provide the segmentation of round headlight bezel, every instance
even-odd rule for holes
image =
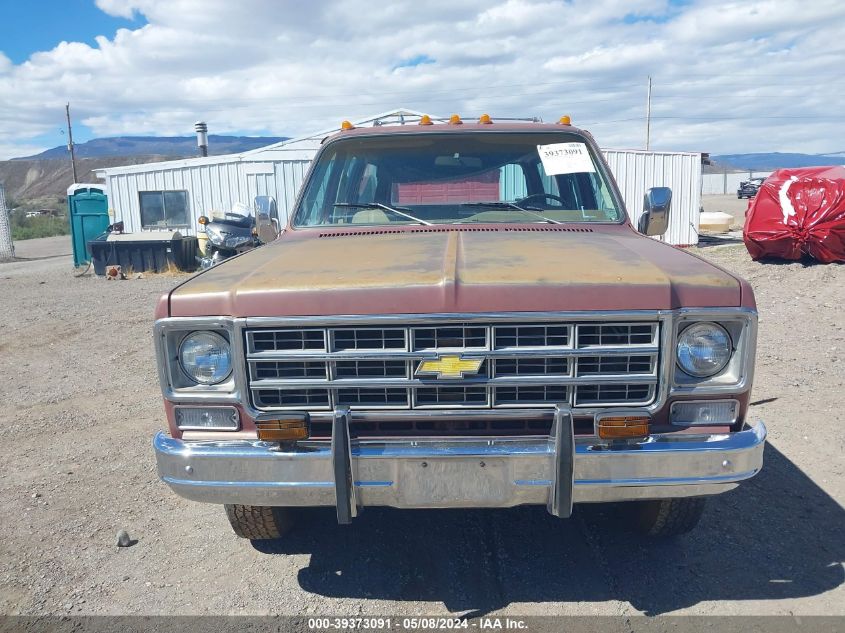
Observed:
[[[178,347],[178,363],[181,370],[188,380],[199,386],[207,387],[217,385],[226,381],[232,374],[233,369],[231,345],[228,339],[219,332],[208,330],[196,330],[186,334],[181,340]],[[204,378],[192,372],[186,364],[186,359],[185,346],[193,338],[207,338],[206,344],[213,343],[218,345],[225,350],[226,367],[224,372],[215,372],[210,378]]]
[[[679,369],[686,374],[694,378],[700,379],[713,377],[721,373],[729,364],[733,356],[735,350],[732,338],[727,329],[718,323],[708,321],[694,322],[679,332],[675,351],[676,353],[676,364]],[[711,368],[704,370],[696,370],[694,367],[685,365],[683,360],[682,347],[688,342],[684,340],[704,328],[709,329],[718,335],[722,335],[726,343],[726,354],[723,360],[715,369]]]

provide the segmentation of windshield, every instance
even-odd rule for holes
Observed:
[[[228,210],[211,210],[211,221],[240,226],[249,226],[253,223],[252,210],[247,204],[240,202],[234,202]]]
[[[464,132],[458,133],[361,137],[333,142],[320,155],[294,214],[294,226],[485,223],[492,222],[548,223],[591,222],[620,222],[622,214],[611,193],[602,169],[582,137],[569,133],[517,132],[513,133]]]

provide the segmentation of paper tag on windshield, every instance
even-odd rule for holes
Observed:
[[[575,173],[596,172],[585,143],[576,142],[539,145],[537,149],[547,176]]]

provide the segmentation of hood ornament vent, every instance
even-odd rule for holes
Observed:
[[[456,227],[452,226],[432,227],[411,227],[400,229],[379,228],[363,230],[342,230],[331,232],[324,232],[319,234],[318,238],[330,238],[411,233],[438,233],[461,232],[564,232],[591,233],[594,229],[586,227],[571,227],[555,225],[531,227]]]

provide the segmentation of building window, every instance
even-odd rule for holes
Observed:
[[[188,225],[188,210],[187,191],[179,190],[175,191],[145,191],[139,192],[140,210],[141,223],[143,228],[157,228]]]

